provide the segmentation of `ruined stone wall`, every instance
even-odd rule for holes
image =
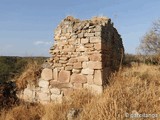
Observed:
[[[118,70],[122,61],[124,49],[123,47],[122,40],[116,29],[113,27],[113,23],[111,23],[111,20],[105,17],[95,17],[90,20],[86,20],[82,21],[69,16],[62,21],[58,26],[55,31],[54,39],[55,41],[53,46],[51,47],[50,52],[52,56],[49,60],[49,66],[47,65],[42,71],[41,77],[38,81],[38,86],[32,89],[32,93],[30,85],[24,92],[26,93],[24,95],[30,94],[29,91],[33,94],[33,98],[35,101],[35,97],[39,101],[50,101],[61,98],[66,95],[70,94],[73,90],[78,89],[86,88],[94,91],[98,93],[102,93],[104,86],[108,83],[108,78],[113,71]]]

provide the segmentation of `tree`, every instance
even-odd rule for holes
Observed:
[[[140,46],[138,48],[139,52],[141,53],[152,55],[150,54],[159,55],[160,53],[160,19],[154,22],[152,27],[149,31],[149,32],[146,33],[141,40]]]

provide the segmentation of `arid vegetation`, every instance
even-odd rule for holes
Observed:
[[[50,103],[45,105],[37,104],[22,103],[8,109],[1,110],[0,117],[1,120],[41,120],[39,119],[46,120],[65,120],[70,110],[73,108],[79,111],[77,114],[76,119],[87,120],[96,120],[119,119],[117,120],[130,119],[125,116],[127,113],[132,114],[132,113],[137,114],[160,114],[160,109],[159,105],[160,101],[160,87],[159,89],[160,81],[159,82],[160,74],[160,66],[157,65],[134,62],[130,66],[126,66],[122,69],[116,73],[112,74],[110,81],[108,85],[105,89],[104,95],[96,96],[92,95],[90,92],[82,91],[83,92],[77,91],[71,96],[72,100],[68,102],[66,100],[61,104]],[[151,116],[146,119],[152,119],[157,116]],[[141,120],[143,118],[138,118]]]

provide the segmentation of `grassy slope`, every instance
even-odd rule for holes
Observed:
[[[160,66],[157,66],[141,64],[140,65],[134,64],[132,67],[128,68],[127,67],[117,73],[113,74],[110,80],[110,84],[107,86],[103,95],[95,97],[88,92],[80,92],[72,96],[73,100],[69,102],[65,102],[61,105],[52,103],[53,104],[48,104],[44,106],[39,104],[35,105],[22,104],[14,107],[8,110],[1,111],[0,116],[0,120],[38,120],[41,118],[44,120],[66,120],[66,115],[69,109],[73,108],[77,108],[82,109],[82,112],[79,114],[78,119],[85,120],[122,120],[126,119],[125,117],[125,113],[137,113],[156,114],[160,114],[160,86],[159,88],[160,82]]]

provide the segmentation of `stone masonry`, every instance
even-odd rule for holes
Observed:
[[[38,101],[42,102],[55,101],[55,100],[59,102],[62,101],[63,96],[67,96],[71,94],[75,89],[81,89],[85,88],[95,92],[96,93],[102,93],[104,88],[108,82],[108,78],[112,72],[118,70],[122,62],[124,51],[122,40],[116,29],[113,26],[112,20],[105,17],[95,17],[90,20],[86,20],[82,21],[69,16],[63,20],[58,26],[55,31],[54,40],[54,45],[50,49],[50,53],[52,56],[48,61],[48,65],[45,66],[41,73],[41,77],[38,81],[38,85],[33,87],[34,86],[28,86],[23,92],[23,99],[30,101]]]

